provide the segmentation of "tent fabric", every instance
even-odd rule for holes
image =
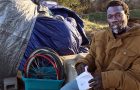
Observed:
[[[48,13],[49,11],[51,15],[56,16],[54,15],[59,15],[63,16],[64,19],[67,19],[69,17],[73,18],[76,22],[77,26],[75,27],[78,31],[82,37],[82,45],[88,45],[89,43],[89,42],[85,33],[83,29],[84,27],[83,21],[79,16],[78,14],[77,14],[73,11],[63,6],[58,5],[58,3],[54,1],[49,1],[41,0],[37,3],[39,4],[38,10],[40,11],[41,10],[42,11],[43,10],[47,12]],[[32,0],[35,1],[37,0]]]
[[[62,15],[64,18],[71,17],[75,19],[77,23],[78,23],[82,26],[80,27],[84,27],[83,21],[81,19],[78,14],[77,14],[73,11],[67,8],[60,6],[56,6],[58,7],[53,7],[48,9],[52,12],[53,15]]]
[[[26,50],[23,58],[20,65],[19,70],[23,71],[24,65],[25,64],[27,59],[31,53],[35,50],[39,48],[43,48],[46,47],[50,48],[54,50],[60,55],[66,55],[77,54],[85,50],[84,52],[88,52],[86,51],[88,50],[81,46],[82,42],[82,38],[80,34],[77,29],[72,26],[71,22],[68,21],[64,19],[63,21],[52,18],[46,17],[38,17],[36,20],[36,22],[31,36]]]
[[[29,39],[32,31],[33,29],[37,14],[36,6],[29,0],[0,0],[0,68],[0,85],[3,79],[11,76],[15,76],[17,71],[17,66],[23,56],[25,50]]]
[[[83,40],[82,45],[88,45],[89,43],[89,42],[83,28],[84,28],[83,20],[80,18],[78,14],[77,14],[73,11],[67,8],[60,6],[56,6],[54,7],[48,7],[50,11],[51,11],[53,15],[61,15],[65,18],[70,17],[74,18],[77,24],[77,27],[76,27],[82,37],[82,42]]]

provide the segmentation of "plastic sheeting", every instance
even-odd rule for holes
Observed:
[[[55,7],[49,8],[53,15],[62,15],[64,18],[71,17],[75,19],[77,25],[76,28],[82,37],[82,45],[88,45],[89,43],[89,42],[85,33],[84,28],[83,30],[84,26],[82,19],[79,17],[80,16],[73,11],[67,8],[59,6],[57,6]]]
[[[87,51],[86,47],[81,46],[82,41],[82,37],[76,28],[72,26],[70,22],[64,19],[63,21],[58,20],[53,18],[45,17],[38,17],[36,20],[36,22],[33,30],[26,50],[23,58],[19,67],[19,70],[23,71],[24,65],[25,63],[30,54],[35,50],[39,48],[43,48],[47,47],[52,49],[56,51],[59,55],[68,55],[77,54],[81,52],[87,52]]]
[[[4,78],[16,75],[16,70],[17,66],[20,61],[22,57],[26,47],[32,31],[37,14],[36,10],[36,6],[30,1],[32,0],[0,0],[0,83]]]

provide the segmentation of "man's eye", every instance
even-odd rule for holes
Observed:
[[[110,19],[114,16],[111,15],[106,16]]]
[[[118,19],[118,17],[122,17],[122,14],[120,13],[118,13],[115,15]]]

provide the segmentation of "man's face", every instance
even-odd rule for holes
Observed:
[[[113,7],[109,7],[107,11],[107,20],[109,24],[110,28],[111,28],[113,33],[118,34],[122,33],[125,29],[127,25],[128,21],[127,15],[125,13],[122,7],[123,6],[111,6]]]

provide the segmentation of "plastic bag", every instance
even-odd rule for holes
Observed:
[[[0,38],[1,36],[0,41],[0,84],[4,78],[8,77],[15,76],[17,71],[16,70],[17,66],[21,59],[26,48],[26,46],[30,37],[32,30],[33,29],[37,14],[36,5],[31,2],[31,0],[0,0]]]

